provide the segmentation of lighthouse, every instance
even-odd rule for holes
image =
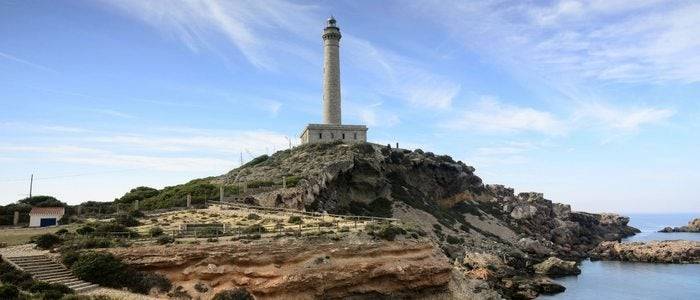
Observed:
[[[364,125],[342,125],[341,85],[340,74],[340,41],[342,36],[336,20],[333,16],[327,19],[322,35],[324,55],[323,60],[323,96],[322,100],[323,114],[323,123],[319,124],[308,124],[304,129],[300,137],[302,144],[311,143],[341,141],[349,143],[363,142],[367,142],[367,127]]]

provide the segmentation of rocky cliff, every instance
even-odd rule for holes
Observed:
[[[250,185],[250,189],[236,200],[252,204],[345,214],[367,215],[399,218],[404,224],[422,229],[440,251],[433,259],[439,262],[438,255],[452,262],[452,276],[449,284],[443,280],[446,274],[442,267],[424,269],[410,268],[390,268],[388,262],[372,277],[350,267],[347,280],[316,289],[297,291],[313,298],[322,295],[348,296],[372,298],[376,294],[402,297],[405,289],[414,293],[439,287],[471,294],[479,290],[482,298],[494,298],[487,291],[499,292],[496,297],[515,298],[532,298],[541,293],[559,292],[564,289],[537,273],[533,266],[552,257],[575,261],[587,256],[589,251],[602,241],[615,240],[634,234],[637,230],[627,225],[628,218],[611,214],[595,214],[571,211],[570,205],[555,203],[534,192],[516,194],[514,190],[501,185],[485,185],[471,166],[447,156],[417,150],[393,149],[381,145],[328,143],[305,145],[257,159],[222,176],[209,178],[213,184]],[[255,291],[261,295],[292,292],[305,286],[310,277],[281,273],[273,267],[274,276],[266,273],[248,277],[241,275],[231,282],[252,282],[265,278],[274,284],[256,284]],[[252,188],[263,183],[279,183],[284,178],[293,178],[296,184],[283,188],[276,186],[260,189]],[[396,287],[390,290],[370,283],[375,280],[396,281],[400,277],[402,284],[386,285]],[[193,274],[206,277],[207,267],[192,268]],[[205,257],[201,253],[199,260],[225,259],[226,255]],[[420,281],[427,274],[441,280]],[[371,263],[371,254],[366,263],[358,258],[357,264]],[[267,251],[279,253],[272,245]],[[221,263],[213,262],[215,271]],[[368,250],[355,249],[356,254]],[[257,260],[250,252],[250,259]]]
[[[688,222],[688,225],[679,227],[666,227],[659,231],[660,232],[664,232],[668,233],[673,232],[696,232],[700,233],[700,218],[696,218]]]

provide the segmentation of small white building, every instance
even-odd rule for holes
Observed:
[[[54,226],[58,225],[58,221],[62,218],[65,213],[65,207],[33,207],[29,213],[30,217],[29,227],[43,227]]]

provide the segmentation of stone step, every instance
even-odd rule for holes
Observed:
[[[64,273],[49,274],[41,275],[35,275],[34,277],[41,280],[58,279],[60,278],[71,277],[73,276],[73,274],[69,272]]]
[[[69,278],[54,279],[48,280],[44,280],[50,283],[58,283],[66,285],[70,284],[74,284],[80,282],[81,282],[81,280],[77,278],[73,277],[67,277]]]
[[[99,285],[95,284],[90,284],[90,285],[74,289],[75,292],[78,293],[88,292],[89,291],[95,289],[99,287]]]
[[[66,270],[68,269],[60,265],[48,265],[46,266],[36,266],[26,267],[20,266],[22,269],[28,272],[33,272],[52,271],[59,271]]]
[[[46,256],[41,255],[37,256],[15,257],[3,257],[14,264],[24,271],[30,274],[37,280],[53,283],[61,283],[71,288],[77,292],[84,292],[99,287],[98,285],[83,281],[74,276],[71,271],[61,264],[50,259]]]
[[[78,282],[67,285],[69,288],[74,289],[74,290],[79,288],[89,286],[93,284],[82,281],[79,281],[81,282]]]

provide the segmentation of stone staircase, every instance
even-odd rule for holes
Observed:
[[[65,266],[52,260],[44,255],[33,255],[31,256],[3,257],[8,262],[18,268],[32,275],[32,277],[36,280],[52,283],[58,283],[63,284],[73,289],[76,293],[85,292],[93,289],[99,287],[98,285],[83,281],[74,276]]]

